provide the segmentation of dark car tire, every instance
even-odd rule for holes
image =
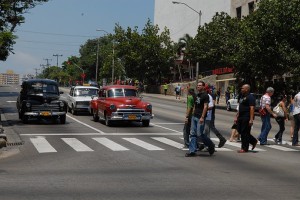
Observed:
[[[228,101],[227,106],[227,111],[231,111],[232,110],[231,107],[230,103]]]
[[[105,116],[105,125],[107,126],[111,126],[112,124],[111,119],[110,121],[106,115]]]
[[[60,124],[65,124],[66,122],[66,115],[61,115],[60,118]]]
[[[23,114],[22,118],[22,122],[25,124],[29,123],[28,122],[28,116]]]
[[[72,105],[71,111],[72,115],[76,115],[77,113],[74,107],[74,105]]]
[[[93,120],[96,122],[100,121],[99,120],[99,117],[96,112],[97,111],[93,109],[93,113],[92,111],[93,116]]]
[[[148,127],[150,123],[150,120],[143,120],[142,123],[143,127]]]

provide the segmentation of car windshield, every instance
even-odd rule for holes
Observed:
[[[133,96],[136,97],[137,95],[136,90],[132,89],[111,89],[113,90],[109,90],[108,93],[108,97],[129,97]]]
[[[73,96],[88,96],[97,95],[98,93],[98,89],[90,88],[79,88],[75,90],[74,94],[76,94]]]
[[[58,89],[57,85],[52,84],[48,84],[39,82],[35,82],[28,86],[28,94],[41,94],[45,93],[58,94]]]

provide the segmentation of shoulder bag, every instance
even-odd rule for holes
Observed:
[[[280,103],[279,102],[275,108],[274,106],[273,112],[279,117],[284,117],[284,112],[281,106],[280,107]]]

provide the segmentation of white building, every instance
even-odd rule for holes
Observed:
[[[155,0],[154,19],[154,24],[158,25],[161,31],[166,27],[170,30],[170,34],[171,38],[174,42],[178,42],[178,39],[182,37],[186,34],[190,34],[193,38],[196,35],[198,26],[200,21],[202,27],[205,23],[209,23],[212,19],[216,12],[224,12],[228,13],[232,17],[238,17],[240,18],[247,15],[253,11],[257,0],[182,0],[178,1],[170,0]],[[171,2],[180,2],[176,4]],[[199,14],[201,10],[201,16]]]

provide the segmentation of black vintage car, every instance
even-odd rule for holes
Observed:
[[[28,123],[29,118],[35,118],[39,119],[44,118],[48,118],[53,120],[59,119],[61,124],[65,124],[66,120],[66,111],[67,107],[64,101],[59,100],[60,94],[58,86],[57,82],[52,80],[46,79],[32,79],[23,82],[21,86],[22,88],[18,97],[16,105],[18,110],[19,116],[23,123]]]

